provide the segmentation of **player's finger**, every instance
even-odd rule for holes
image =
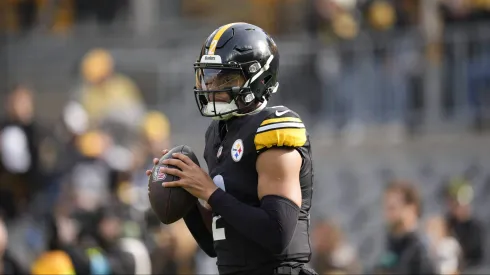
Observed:
[[[168,182],[164,182],[163,181],[162,186],[166,188],[169,187],[185,187],[185,183],[183,181],[179,180],[177,181]]]
[[[181,170],[173,168],[163,167],[163,172],[170,175],[176,176],[180,178],[183,176],[183,172]]]
[[[181,169],[182,170],[184,170],[187,166],[184,162],[179,159],[167,159],[163,161],[163,164],[168,165],[172,165],[177,167]]]
[[[162,156],[168,153],[170,151],[168,149],[164,149],[163,151],[162,149]]]
[[[146,175],[149,176],[151,175],[152,171],[150,170],[146,170]]]
[[[183,154],[179,153],[175,153],[171,155],[176,158],[181,160],[183,162],[189,166],[194,166],[195,164],[189,157]]]
[[[153,160],[153,164],[156,165],[159,163],[159,159],[158,158],[154,158]]]

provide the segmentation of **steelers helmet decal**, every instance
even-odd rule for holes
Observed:
[[[220,120],[227,119],[233,116],[242,116],[257,113],[265,107],[271,94],[276,92],[279,85],[277,81],[279,62],[279,55],[277,47],[272,38],[259,27],[246,23],[230,23],[215,30],[206,40],[194,65],[195,73],[195,83],[194,92],[197,105],[202,115]]]

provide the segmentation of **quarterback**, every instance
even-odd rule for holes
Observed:
[[[164,183],[164,187],[182,187],[201,200],[183,219],[201,248],[211,257],[217,257],[217,263],[220,274],[317,274],[304,266],[312,257],[309,236],[310,211],[313,186],[313,171],[309,138],[302,120],[294,111],[282,106],[266,107],[268,100],[279,88],[278,80],[279,52],[274,40],[259,27],[245,23],[232,23],[220,27],[207,38],[194,65],[195,73],[194,95],[201,115],[214,118],[205,135],[205,145],[204,158],[207,164],[209,174],[195,164],[184,154],[174,154],[174,158],[166,160],[164,164],[176,166],[180,169],[165,168],[165,173],[180,177],[178,181]]]

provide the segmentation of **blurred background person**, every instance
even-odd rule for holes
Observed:
[[[76,163],[67,176],[70,186],[66,190],[67,194],[65,194],[76,209],[83,211],[91,212],[95,211],[100,207],[106,204],[108,198],[113,199],[111,195],[111,182],[112,170],[103,157],[103,154],[106,152],[110,142],[108,137],[99,131],[90,131],[81,136],[77,141],[77,147],[82,157]]]
[[[86,111],[89,119],[89,128],[100,127],[105,123],[120,125],[124,126],[130,129],[136,128],[142,120],[145,110],[145,105],[142,99],[141,93],[134,82],[128,77],[122,74],[115,72],[115,64],[112,56],[106,49],[98,48],[90,51],[84,56],[80,65],[80,69],[83,83],[74,96]]]
[[[380,257],[378,266],[375,268],[375,272],[380,272],[384,274],[394,273],[405,274],[438,274],[439,272],[435,263],[429,252],[429,247],[421,234],[419,226],[419,220],[422,213],[421,202],[418,192],[411,183],[404,181],[393,181],[386,186],[384,197],[384,207],[387,230],[386,250]]]
[[[178,221],[170,226],[171,233],[175,236],[176,246],[175,254],[177,262],[178,268],[178,274],[184,274],[195,273],[195,258],[196,252],[198,247],[190,232],[185,228],[187,228],[183,220]]]
[[[426,224],[426,232],[430,241],[430,252],[435,260],[437,268],[441,274],[460,274],[460,263],[462,256],[461,248],[457,240],[451,236],[444,218],[439,216],[436,216],[429,219]]]
[[[463,259],[462,266],[466,268],[478,266],[483,261],[486,245],[483,225],[481,223],[478,219],[474,218],[472,214],[471,204],[474,197],[474,193],[473,188],[469,182],[463,179],[456,179],[458,178],[452,180],[447,187],[447,195],[446,199],[447,207],[447,212],[446,221],[448,225],[449,231],[458,241],[461,246]]]
[[[344,234],[338,226],[332,222],[328,221],[318,221],[313,230],[312,241],[314,248],[312,266],[319,274],[336,274],[340,273],[345,274],[358,274],[362,270],[357,258],[357,253],[353,247],[346,241]]]
[[[482,131],[488,128],[489,117],[488,116],[489,100],[487,91],[489,85],[488,81],[489,77],[489,52],[488,47],[482,47],[481,41],[468,41],[464,49],[457,46],[454,42],[465,30],[460,27],[470,25],[476,29],[488,23],[490,19],[490,14],[489,3],[487,0],[477,1],[453,0],[438,1],[444,28],[445,28],[444,35],[445,40],[444,47],[444,53],[447,61],[447,65],[444,69],[445,76],[448,81],[444,83],[444,108],[447,115],[451,116],[458,115],[458,109],[467,108],[467,104],[471,106],[471,119],[473,128],[478,131]],[[467,73],[468,77],[463,83],[459,83],[456,75],[463,72]],[[457,51],[466,56],[464,60],[458,59],[455,55]]]
[[[176,240],[174,236],[167,226],[162,225],[156,216],[150,210],[146,215],[148,227],[148,235],[147,246],[150,248],[151,252],[150,256],[152,265],[151,269],[153,274],[178,274],[178,268],[176,256]]]
[[[31,200],[42,188],[44,183],[39,171],[39,145],[42,134],[40,126],[34,121],[34,104],[32,91],[23,85],[16,85],[4,103],[7,115],[0,125],[0,210],[4,211],[7,219],[13,219],[26,210]]]
[[[135,274],[135,260],[133,256],[127,252],[123,250],[119,244],[120,239],[122,236],[121,216],[113,206],[106,206],[98,208],[95,212],[86,214],[84,219],[85,221],[81,226],[78,237],[79,246],[83,249],[85,255],[88,259],[91,274]]]
[[[144,133],[144,136],[149,147],[150,151],[149,153],[153,155],[160,153],[162,146],[168,146],[163,148],[169,148],[170,144],[171,144],[170,137],[171,134],[170,123],[166,115],[161,112],[155,111],[150,111],[146,113],[146,114],[142,124],[142,128]]]

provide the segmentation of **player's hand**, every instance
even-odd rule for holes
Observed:
[[[159,160],[158,158],[154,158],[153,160],[153,164],[156,165],[158,164]],[[153,170],[146,170],[146,175],[149,176],[151,175],[152,171]],[[166,154],[169,150],[168,149],[164,149],[163,151],[162,149],[162,156]]]
[[[206,172],[192,161],[188,156],[178,153],[173,154],[174,159],[167,159],[163,161],[163,164],[175,166],[178,168],[163,167],[163,172],[181,178],[177,181],[162,183],[163,187],[181,187],[185,189],[194,196],[207,202],[212,193],[218,188]]]

